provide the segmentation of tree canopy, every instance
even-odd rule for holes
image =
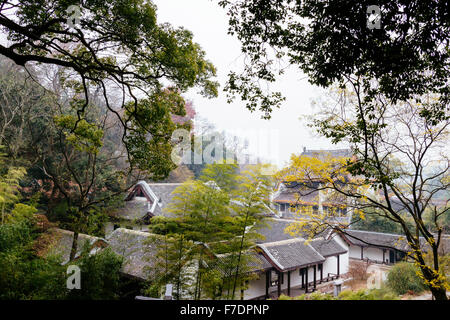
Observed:
[[[268,93],[260,82],[274,82],[288,65],[298,66],[308,77],[311,83],[324,87],[328,87],[336,82],[342,83],[359,80],[354,89],[364,92],[368,100],[381,93],[394,102],[406,100],[427,93],[439,94],[439,100],[422,112],[430,118],[441,119],[445,117],[448,110],[449,92],[448,80],[450,75],[450,54],[448,43],[450,36],[450,24],[448,2],[439,0],[419,0],[413,1],[393,0],[376,1],[381,13],[380,28],[368,28],[369,15],[367,8],[375,3],[369,1],[333,0],[329,1],[309,0],[304,1],[284,0],[228,1],[219,1],[220,5],[226,9],[229,16],[229,33],[236,36],[242,42],[242,51],[248,58],[242,73],[230,73],[227,89],[231,96],[239,95],[251,110],[258,108],[269,116],[273,107],[281,105],[281,93]],[[377,80],[375,87],[372,80]]]
[[[59,80],[76,93],[72,102],[76,115],[70,122],[72,134],[83,123],[90,101],[92,90],[100,92],[107,109],[117,117],[123,130],[122,140],[127,148],[131,164],[149,171],[160,169],[161,165],[149,168],[147,159],[159,156],[160,163],[170,163],[170,158],[162,158],[167,152],[160,147],[160,140],[168,141],[174,128],[164,118],[166,112],[184,117],[185,111],[180,94],[193,87],[199,88],[201,93],[208,97],[216,97],[218,84],[213,80],[216,70],[198,44],[194,43],[192,33],[183,28],[174,28],[170,25],[157,23],[156,7],[151,1],[133,0],[106,2],[93,0],[79,1],[3,1],[0,7],[0,24],[10,40],[7,45],[0,45],[0,53],[22,67],[39,64],[58,67],[60,71]],[[167,170],[163,170],[163,175],[167,177]]]

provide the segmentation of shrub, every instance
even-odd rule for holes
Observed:
[[[333,295],[329,294],[322,293],[318,292],[314,292],[309,295],[307,300],[336,300],[336,299]]]
[[[412,264],[407,262],[400,262],[393,266],[389,272],[387,278],[387,283],[388,287],[398,294],[404,294],[410,291],[415,293],[419,293],[425,290],[426,286],[422,280],[417,273],[420,272],[418,268]]]
[[[329,294],[325,294],[320,292],[314,292],[310,294],[305,294],[298,296],[294,297],[290,297],[283,294],[277,299],[279,300],[336,300],[336,299],[333,295]]]
[[[373,296],[375,301],[376,300],[398,300],[400,299],[398,295],[389,288],[385,286],[384,286],[379,289],[374,289],[370,290],[370,292]]]
[[[18,300],[19,299],[60,299],[64,298],[66,293],[65,280],[65,271],[58,261],[51,259],[43,259],[35,255],[33,250],[34,228],[29,216],[25,214],[17,219],[13,219],[6,223],[0,226],[0,299]]]
[[[30,244],[33,239],[33,231],[29,224],[24,221],[20,221],[22,222],[11,224],[6,224],[0,225],[0,252],[6,252],[11,250],[15,250],[16,248],[25,246]]]
[[[375,300],[374,296],[370,293],[363,289],[361,289],[355,292],[350,290],[345,290],[340,293],[339,298],[341,300]]]
[[[109,300],[119,298],[118,293],[120,290],[120,269],[123,262],[123,258],[114,253],[111,248],[107,248],[93,255],[90,255],[86,244],[81,257],[76,263],[80,267],[81,273],[81,290],[72,290],[67,298],[72,299],[90,299]]]
[[[371,289],[369,290],[361,289],[355,292],[350,290],[346,290],[341,292],[339,296],[339,300],[398,300],[399,298],[395,293],[389,290],[389,288],[382,288],[380,289]]]
[[[367,290],[361,289],[357,291],[347,290],[342,291],[337,298],[330,294],[326,294],[318,292],[316,292],[309,294],[305,294],[295,297],[289,297],[285,295],[281,295],[278,300],[397,300],[400,298],[393,292],[388,288],[384,287],[380,289],[375,289]]]
[[[58,258],[50,256],[44,258],[36,254],[36,249],[43,247],[36,244],[36,238],[43,235],[37,232],[36,222],[29,206],[16,205],[7,223],[0,225],[0,299],[8,299],[12,300],[27,299],[116,299],[120,291],[119,274],[123,259],[107,248],[93,255],[89,255],[90,247],[87,241],[80,259],[76,261],[81,270],[81,290],[73,290],[68,292],[66,285],[66,274],[67,266],[63,266]]]

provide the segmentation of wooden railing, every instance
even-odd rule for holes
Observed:
[[[328,273],[327,280],[327,281],[331,281],[339,278],[339,275],[332,273]]]

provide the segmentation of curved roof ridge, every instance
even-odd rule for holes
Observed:
[[[325,257],[318,251],[312,246],[308,244],[309,247],[318,254],[321,258],[325,260]]]
[[[144,231],[135,230],[124,228],[118,228],[113,231],[107,236],[106,240],[108,240],[116,234],[121,233],[125,233],[139,236],[152,237],[159,237],[163,238],[164,236],[158,234],[146,232]]]
[[[372,231],[364,230],[348,229],[350,230],[345,230],[345,232],[362,232],[376,234],[386,235],[397,236],[401,236],[405,237],[405,235],[399,234],[390,233],[382,232]]]
[[[264,254],[266,254],[270,260],[269,263],[272,262],[276,265],[276,267],[283,271],[284,267],[284,266],[279,263],[278,259],[275,258],[266,247],[264,244],[260,244],[262,245],[258,245],[264,252]]]
[[[298,237],[296,238],[288,239],[277,241],[270,242],[262,244],[265,246],[271,246],[287,244],[297,242],[303,242],[307,241],[303,238]]]

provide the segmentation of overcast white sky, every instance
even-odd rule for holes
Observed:
[[[259,112],[252,113],[245,108],[244,104],[237,100],[232,104],[227,104],[226,95],[222,90],[230,70],[241,71],[240,61],[242,57],[239,40],[227,34],[228,22],[225,10],[217,5],[217,1],[205,0],[152,0],[158,6],[158,22],[168,22],[175,26],[182,26],[193,32],[195,42],[199,43],[206,52],[208,59],[212,61],[218,70],[218,80],[222,86],[217,99],[206,99],[192,91],[187,94],[186,98],[192,100],[199,115],[206,118],[220,130],[244,130],[241,134],[253,130],[263,137],[264,131],[278,134],[276,146],[268,146],[270,154],[261,150],[261,154],[265,157],[270,157],[274,163],[281,165],[288,160],[292,153],[299,153],[305,146],[309,149],[318,149],[337,148],[324,139],[311,136],[310,130],[298,118],[303,114],[312,114],[311,99],[320,95],[321,89],[309,84],[304,74],[294,67],[290,70],[275,84],[274,89],[281,91],[286,98],[282,108],[274,111],[271,120],[262,120]]]

